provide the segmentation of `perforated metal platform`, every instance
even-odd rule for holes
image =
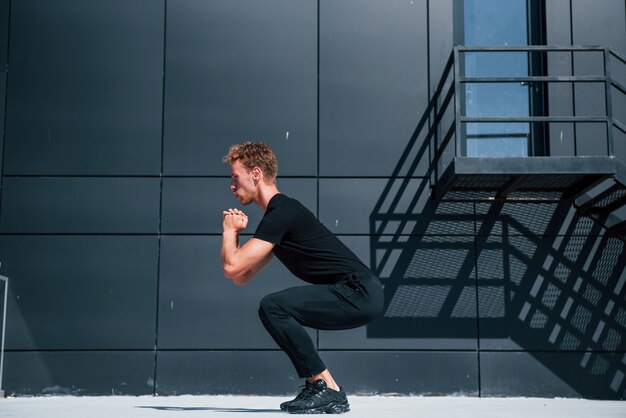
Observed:
[[[457,157],[453,159],[433,190],[433,197],[438,200],[489,201],[500,199],[519,200],[556,201],[570,200],[616,174],[615,157],[584,156],[579,157],[474,158],[468,157]]]

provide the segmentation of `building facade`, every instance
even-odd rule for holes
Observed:
[[[491,197],[480,194],[493,177],[483,177],[476,190],[439,190],[454,157],[485,158],[575,157],[584,167],[588,157],[599,156],[626,163],[626,100],[619,87],[626,85],[626,7],[623,0],[464,0],[265,0],[175,0],[91,1],[0,0],[0,125],[1,136],[0,274],[9,278],[3,389],[14,395],[73,394],[288,394],[300,383],[288,360],[265,332],[257,315],[258,303],[266,293],[301,284],[275,259],[248,286],[238,287],[223,277],[220,264],[221,211],[236,204],[229,190],[229,169],[221,162],[230,144],[250,139],[267,141],[278,154],[280,191],[299,199],[382,277],[386,296],[385,314],[365,327],[340,332],[310,331],[335,378],[351,393],[492,396],[524,396],[623,399],[626,395],[626,250],[622,234],[581,209],[585,202],[565,195],[517,196],[508,189]],[[455,48],[556,46],[571,49],[487,51]],[[250,237],[262,215],[257,207],[247,207]],[[607,67],[617,87],[607,87]]]

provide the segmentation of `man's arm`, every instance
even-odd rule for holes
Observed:
[[[226,277],[231,279],[234,284],[241,285],[245,284],[251,280],[255,274],[259,272],[269,261],[272,257],[272,251],[274,244],[253,237],[240,248],[238,238],[239,232],[246,228],[248,219],[243,212],[235,210],[224,211],[223,227],[224,225],[221,257],[223,270]]]

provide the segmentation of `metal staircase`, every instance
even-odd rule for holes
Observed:
[[[626,125],[619,121],[614,111],[614,102],[619,103],[626,99],[626,87],[611,74],[626,72],[626,58],[606,47],[580,46],[466,47],[457,46],[453,51],[438,88],[428,110],[434,109],[436,115],[426,138],[432,138],[431,181],[432,197],[437,201],[546,201],[557,202],[572,201],[581,213],[601,223],[608,233],[622,237],[626,236],[626,165],[615,157],[614,140],[626,141]],[[531,86],[567,83],[572,85],[589,84],[603,85],[604,99],[595,105],[604,108],[604,114],[561,116],[548,115],[520,117],[471,117],[464,114],[464,85],[470,83],[521,83]],[[569,124],[574,126],[574,144],[577,140],[576,125],[601,124],[605,126],[605,138],[596,138],[598,155],[578,155],[576,149],[572,156],[540,156],[482,158],[466,156],[468,134],[465,127],[469,124],[487,123]],[[533,54],[571,54],[573,62],[574,54],[595,54],[600,58],[593,64],[604,69],[601,74],[580,76],[574,75],[510,77],[463,77],[464,54],[495,54],[511,52]],[[454,104],[452,126],[440,125],[443,118],[438,115],[445,113]],[[442,101],[442,91],[447,83],[451,89]],[[447,132],[440,143],[436,134],[440,132]]]
[[[384,283],[385,313],[367,326],[368,338],[416,339],[425,349],[440,347],[441,340],[457,349],[481,349],[482,342],[522,348],[584,397],[607,396],[622,400],[626,391],[626,363],[622,359],[626,345],[624,296],[626,291],[626,172],[624,163],[615,158],[613,140],[626,152],[626,129],[613,112],[613,103],[626,98],[626,88],[611,76],[611,64],[626,65],[624,58],[603,47],[518,47],[484,48],[494,53],[510,51],[546,54],[553,51],[559,54],[596,53],[604,57],[602,74],[593,76],[507,77],[463,77],[459,67],[464,53],[484,50],[480,48],[455,47],[444,67],[440,81],[370,215],[370,265]],[[461,86],[466,82],[543,84],[558,83],[591,83],[604,89],[604,115],[581,115],[580,108],[571,116],[545,116],[478,118],[463,115]],[[472,157],[465,152],[465,123],[583,124],[598,124],[607,129],[589,137],[589,129],[572,129],[572,135],[594,143],[579,155],[575,146],[570,156]],[[552,352],[568,351],[555,362]]]
[[[449,202],[532,202],[573,203],[580,213],[590,217],[603,225],[608,233],[624,238],[626,234],[626,172],[624,163],[615,159],[613,142],[616,138],[626,141],[626,126],[614,116],[613,104],[614,98],[626,98],[626,87],[612,76],[611,66],[617,64],[620,70],[626,70],[626,58],[606,47],[558,46],[485,47],[455,46],[444,67],[438,84],[390,178],[370,216],[370,230],[372,237],[370,254],[373,266],[379,275],[392,265],[393,253],[402,250],[407,246],[399,236],[414,228],[411,233],[422,234],[430,227],[418,223],[423,218],[420,207],[426,187],[430,188],[431,201],[439,205]],[[463,96],[461,86],[467,83],[550,83],[594,83],[604,88],[604,115],[545,116],[483,118],[469,117],[463,114]],[[468,157],[464,154],[465,140],[464,126],[468,123],[493,123],[535,123],[604,124],[606,131],[602,155],[587,155],[487,158]],[[464,53],[493,53],[524,52],[530,54],[600,54],[602,73],[594,76],[584,75],[505,77],[463,77],[461,69]],[[413,178],[428,177],[427,184],[421,183],[416,187]],[[423,165],[429,167],[423,173]]]
[[[575,205],[580,213],[590,217],[604,226],[607,234],[617,236],[626,241],[626,166],[618,160],[615,160],[616,171],[613,177],[604,182],[594,189],[584,194],[575,200]]]

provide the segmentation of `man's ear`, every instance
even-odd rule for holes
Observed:
[[[263,174],[262,170],[258,167],[253,167],[252,171],[253,179],[255,183],[255,184],[259,182],[263,178]]]

